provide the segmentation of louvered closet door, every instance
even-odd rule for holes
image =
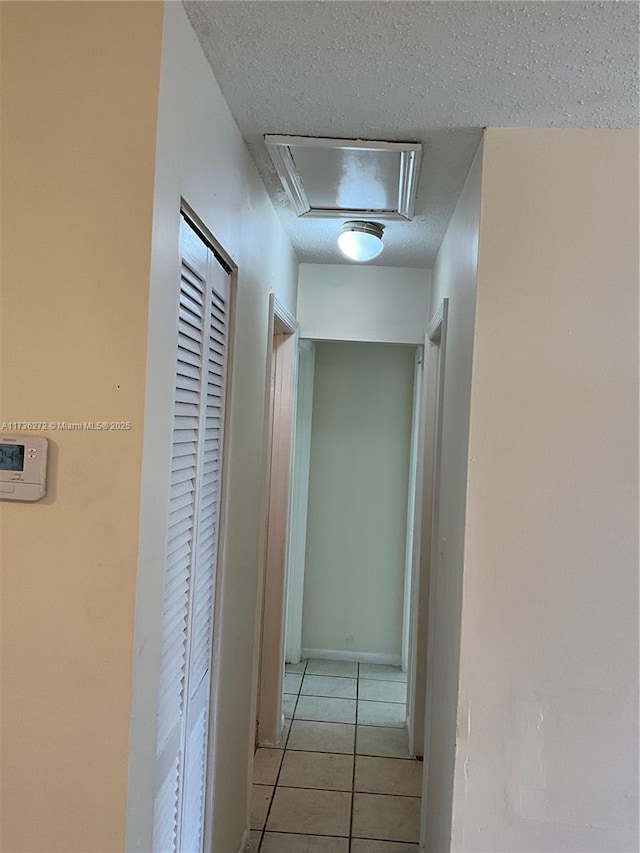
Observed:
[[[212,251],[183,218],[181,225],[181,272],[170,493],[168,507],[168,534],[164,580],[162,656],[159,699],[153,853],[201,853],[203,840],[207,742],[209,723],[210,676],[220,507],[221,470],[230,291],[229,276]]]

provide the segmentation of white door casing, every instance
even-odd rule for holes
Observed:
[[[420,506],[422,490],[419,480],[420,465],[422,456],[421,450],[422,405],[424,348],[418,347],[415,352],[413,401],[407,513],[407,532],[405,562],[405,579],[402,636],[401,659],[401,666],[404,671],[409,671],[410,653],[412,579],[419,560],[419,530]]]
[[[257,711],[258,739],[261,744],[273,745],[280,741],[283,726],[282,701],[284,667],[288,537],[290,501],[290,476],[295,418],[298,353],[298,326],[295,320],[271,293],[269,314],[270,320],[269,345],[267,427],[266,432],[269,437],[265,484],[263,527],[266,531],[261,605],[258,610],[261,617]]]
[[[293,457],[291,477],[290,522],[287,563],[288,575],[285,643],[285,661],[291,663],[297,663],[301,660],[302,640],[302,621],[309,482],[315,351],[314,341],[300,339],[298,354],[298,376],[295,427],[293,442]]]
[[[416,670],[419,677],[420,691],[418,712],[421,716],[414,726],[414,749],[424,755],[421,810],[420,850],[425,850],[428,806],[427,799],[430,757],[431,709],[432,708],[434,639],[438,544],[439,539],[438,528],[442,439],[443,403],[449,300],[444,298],[428,326],[425,344],[428,348],[427,389],[425,412],[424,487],[422,514],[422,540],[418,594],[416,604],[418,611],[416,639]]]
[[[418,482],[420,492],[418,521],[416,527],[419,556],[413,576],[408,718],[409,724],[409,749],[411,754],[428,760],[428,747],[425,729],[430,686],[429,651],[430,607],[433,600],[430,596],[435,550],[434,536],[436,532],[439,486],[441,433],[448,302],[445,298],[428,324],[425,337],[420,444],[421,455]]]

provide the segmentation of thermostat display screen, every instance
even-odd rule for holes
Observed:
[[[24,462],[25,446],[21,444],[0,444],[0,470],[7,471],[24,471]]]

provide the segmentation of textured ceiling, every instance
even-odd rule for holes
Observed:
[[[424,146],[415,217],[412,222],[386,224],[385,250],[375,264],[431,267],[480,139],[481,127],[625,127],[638,125],[638,2],[586,1],[491,2],[487,0],[446,0],[407,2],[403,0],[235,0],[184,3],[217,80],[248,145],[276,209],[301,261],[320,263],[343,263],[335,245],[340,220],[300,220],[291,210],[261,138],[265,133],[422,142]]]

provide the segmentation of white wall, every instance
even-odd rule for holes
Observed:
[[[400,657],[402,633],[408,480],[413,395],[414,347],[345,343],[316,343],[303,618],[303,648],[385,654]]]
[[[471,388],[481,183],[482,150],[479,149],[438,254],[434,271],[432,311],[436,311],[445,297],[449,300],[444,383],[438,538],[438,557],[435,569],[435,599],[434,610],[431,722],[426,809],[427,850],[441,852],[449,849],[451,809],[456,731],[456,716],[458,685],[458,656],[464,558],[464,538],[468,453],[469,419]]]
[[[324,340],[362,341],[423,344],[426,326],[429,318],[429,306],[432,270],[349,264],[341,265],[300,264],[298,315],[301,337]]]
[[[227,475],[229,483],[221,610],[215,629],[219,678],[215,688],[215,739],[212,747],[216,765],[213,851],[217,853],[236,853],[247,825],[247,791],[255,717],[252,691],[255,683],[255,615],[261,556],[258,550],[260,511],[269,293],[272,289],[290,312],[296,312],[297,263],[180,3],[166,3],[159,104],[153,235],[149,337],[136,643],[136,672],[132,732],[129,846],[142,851],[150,850],[151,788],[155,742],[155,688],[157,683],[159,626],[165,523],[165,496],[168,476],[178,272],[178,214],[182,195],[238,265],[238,279]]]
[[[638,134],[632,130],[487,130],[484,145],[479,266],[469,454],[469,475],[458,727],[453,824],[454,851],[636,851],[638,845]]]

